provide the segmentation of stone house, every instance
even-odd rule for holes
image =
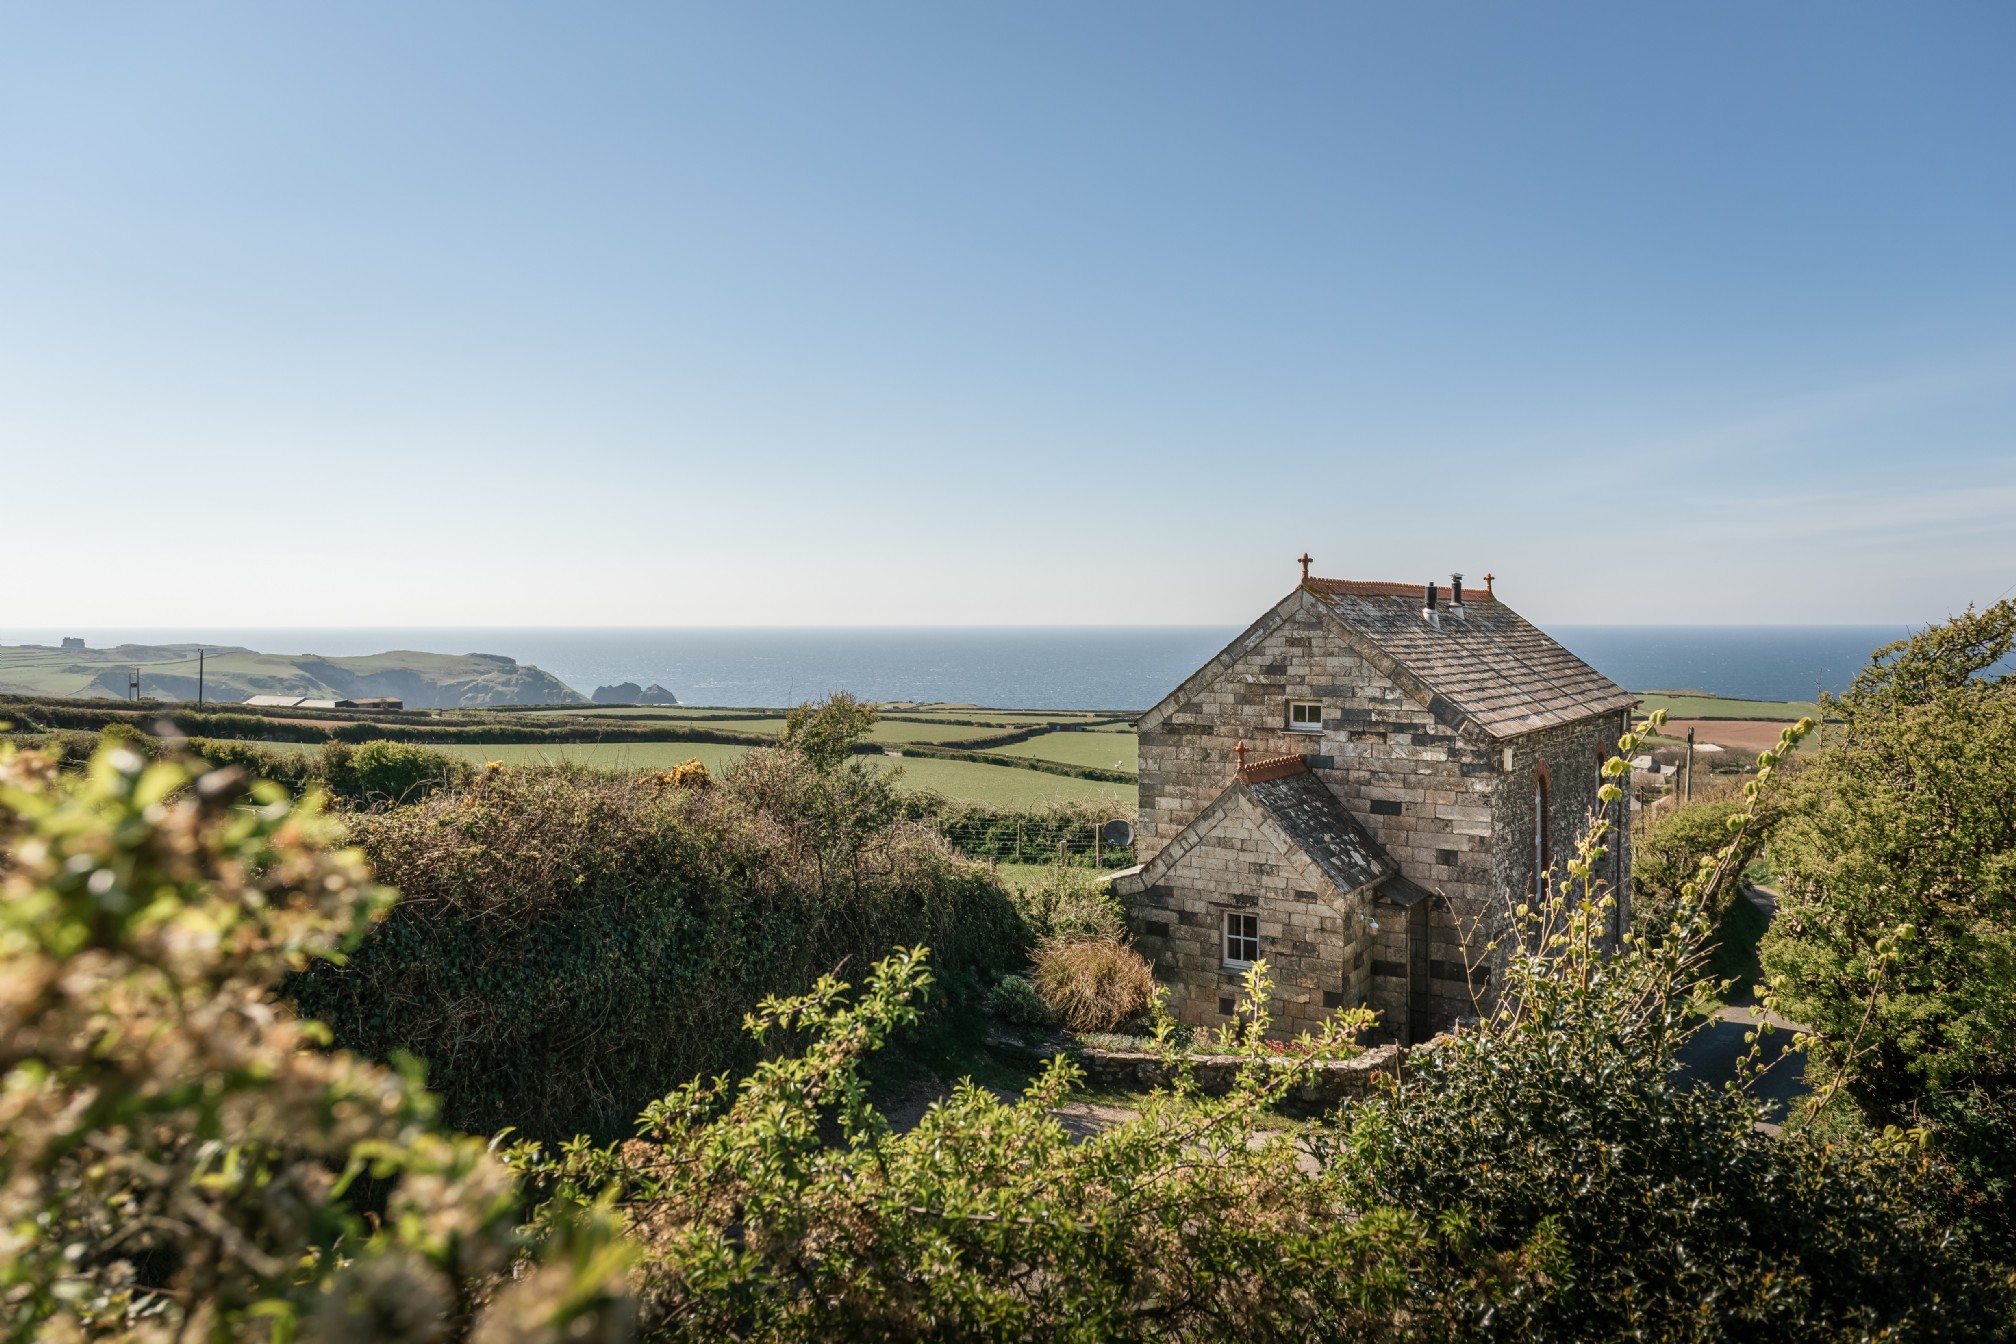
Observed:
[[[1230,1021],[1244,969],[1264,956],[1276,987],[1271,1012],[1284,1037],[1314,1026],[1336,1008],[1366,1004],[1378,1011],[1384,1038],[1417,1042],[1489,1005],[1506,951],[1484,952],[1508,910],[1535,889],[1536,876],[1570,855],[1600,787],[1600,767],[1627,728],[1635,699],[1498,600],[1489,575],[1482,593],[1448,586],[1313,579],[1304,556],[1302,583],[1139,720],[1140,864],[1113,877],[1139,951],[1153,962],[1180,1020],[1205,1027]],[[1602,876],[1619,892],[1612,937],[1628,922],[1628,825],[1615,832]]]

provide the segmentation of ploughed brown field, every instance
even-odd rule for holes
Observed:
[[[1764,721],[1714,719],[1669,719],[1660,733],[1661,740],[1684,744],[1688,728],[1694,728],[1696,745],[1711,743],[1732,751],[1754,754],[1775,747],[1784,728],[1791,726],[1791,721],[1781,723]]]

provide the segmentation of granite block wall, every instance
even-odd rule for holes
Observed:
[[[1212,1027],[1229,1023],[1242,992],[1242,971],[1224,966],[1223,921],[1228,911],[1258,916],[1261,952],[1275,985],[1270,1034],[1284,1039],[1315,1028],[1336,1009],[1365,1003],[1370,985],[1369,894],[1343,892],[1243,796],[1221,810],[1201,836],[1151,887],[1125,898],[1136,948],[1154,964],[1157,978],[1169,987],[1171,1012],[1190,1025]]]

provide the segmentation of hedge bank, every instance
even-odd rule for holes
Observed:
[[[403,1050],[423,1059],[452,1125],[479,1133],[511,1126],[533,1138],[626,1134],[644,1104],[692,1076],[742,1068],[756,1058],[742,1020],[767,994],[803,992],[823,971],[868,964],[900,945],[927,945],[949,978],[1000,969],[1022,956],[1027,939],[1011,901],[984,868],[960,860],[928,824],[902,816],[896,793],[870,769],[813,770],[792,750],[754,751],[709,787],[682,786],[668,773],[615,774],[560,768],[482,770],[467,791],[440,791],[417,804],[353,816],[350,836],[402,899],[343,966],[318,966],[288,984],[302,1012],[329,1023],[339,1044],[383,1060]]]

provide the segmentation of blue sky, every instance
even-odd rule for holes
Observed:
[[[2005,5],[1083,5],[0,4],[0,480],[7,488],[7,626],[1240,622],[1287,590],[1304,547],[1329,575],[1414,580],[1488,570],[1529,615],[1561,622],[1927,621],[2016,585],[2016,9]]]

